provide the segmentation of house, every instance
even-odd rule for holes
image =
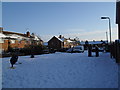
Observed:
[[[73,39],[69,39],[71,38],[68,39],[63,37],[65,36],[60,35],[58,36],[60,37],[54,36],[48,41],[48,46],[50,50],[50,48],[58,50],[65,48],[68,49],[66,48],[70,48],[78,45],[78,43]]]
[[[30,35],[30,32],[28,31],[27,30],[26,34],[19,33],[7,31],[4,31],[3,28],[0,28],[0,50],[3,51],[7,51],[11,48],[15,49],[19,49],[24,48],[30,45],[41,45],[43,42],[38,36],[34,35]]]
[[[48,45],[49,49],[53,48],[51,49],[61,50],[59,49],[64,48],[64,44],[63,40],[62,40],[56,36],[54,36],[48,41]]]

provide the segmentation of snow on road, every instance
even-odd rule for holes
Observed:
[[[19,62],[22,62],[22,64],[13,65],[17,68],[15,69],[9,69],[10,65],[9,60],[11,58],[4,58],[2,59],[3,67],[2,66],[3,71],[2,76],[3,81],[2,82],[3,88],[117,88],[118,86],[118,67],[114,60],[115,59],[110,59],[109,54],[110,53],[102,53],[101,52],[100,57],[87,57],[87,52],[81,53],[72,53],[74,54],[68,53],[62,53],[56,52],[58,53],[52,54],[36,55],[35,58],[30,58],[30,56],[20,56],[19,58]]]

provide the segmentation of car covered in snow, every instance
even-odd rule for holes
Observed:
[[[81,53],[82,52],[83,54],[84,50],[84,46],[75,46],[75,47],[68,49],[67,52],[72,53]]]
[[[77,46],[73,47],[73,50],[71,51],[81,53],[82,52],[83,54],[84,50],[84,46]]]

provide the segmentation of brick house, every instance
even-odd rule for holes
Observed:
[[[63,48],[64,44],[64,42],[59,38],[55,36],[53,36],[48,42],[48,46],[50,50],[51,48],[54,49],[58,50],[62,48]]]
[[[30,35],[30,32],[28,31],[27,30],[26,34],[19,33],[6,31],[3,31],[3,28],[0,28],[0,50],[5,51],[7,51],[9,48],[10,47],[14,49],[15,49],[19,48],[17,49],[23,48],[32,44],[36,45],[40,45],[44,42],[42,40],[35,35]]]
[[[70,39],[65,38],[61,35],[58,36],[60,37],[54,36],[48,41],[48,47],[50,48],[59,50],[63,48],[70,48],[78,45],[78,43],[76,43],[76,41],[69,38]]]

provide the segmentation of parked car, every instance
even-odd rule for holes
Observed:
[[[75,47],[68,49],[67,52],[72,53],[81,53],[82,52],[83,54],[84,50],[84,46],[75,46]]]
[[[81,53],[82,52],[83,54],[84,50],[84,46],[76,46],[74,47],[73,48],[73,52],[76,52]]]

